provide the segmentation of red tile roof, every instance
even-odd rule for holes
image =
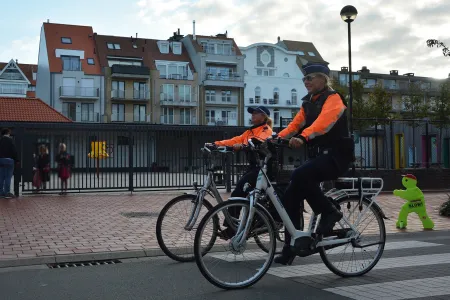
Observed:
[[[50,72],[57,73],[62,73],[62,62],[60,58],[56,57],[55,50],[58,49],[67,49],[84,51],[84,58],[81,62],[82,69],[85,74],[94,75],[101,75],[101,69],[97,55],[95,51],[95,43],[93,37],[93,30],[91,26],[84,26],[60,24],[48,23],[43,24],[47,46],[49,60]],[[60,41],[62,37],[66,37],[71,38],[72,42],[71,44],[64,44]],[[91,65],[87,64],[87,58],[93,58],[95,64]]]
[[[166,54],[161,53],[157,43],[160,40],[129,37],[124,37],[100,35],[95,35],[95,40],[97,48],[101,67],[109,67],[107,56],[128,57],[143,58],[143,64],[151,69],[156,70],[155,60],[179,61],[184,62],[189,62],[190,69],[195,72],[195,70],[187,51],[182,43],[182,52],[179,56],[170,52]],[[107,43],[116,43],[120,45],[121,50],[108,49]],[[134,43],[138,47],[132,48]]]
[[[38,98],[22,98],[0,97],[0,121],[19,122],[64,122],[68,123],[72,121],[48,105]]]
[[[233,46],[237,56],[242,56],[242,54],[234,39],[233,38],[223,37],[210,36],[196,35],[196,39],[194,42],[193,37],[193,35],[191,34],[187,35],[187,36],[192,42],[197,52],[203,52],[203,49],[199,42],[199,39],[214,40],[225,40],[232,41]]]

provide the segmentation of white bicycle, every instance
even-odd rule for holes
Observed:
[[[289,140],[275,140],[263,142],[253,139],[248,142],[255,153],[263,153],[266,158],[260,164],[260,170],[255,188],[249,194],[247,198],[232,198],[214,207],[202,219],[197,229],[194,245],[194,253],[197,265],[205,278],[215,286],[225,289],[236,289],[248,287],[259,281],[269,269],[272,263],[276,248],[274,222],[271,216],[260,203],[264,199],[269,198],[281,218],[286,230],[290,233],[292,250],[301,258],[319,253],[322,261],[330,271],[342,277],[360,276],[368,272],[377,264],[383,253],[386,236],[384,220],[386,217],[376,200],[383,186],[383,180],[379,178],[339,178],[335,183],[342,186],[333,188],[326,194],[343,213],[343,217],[336,225],[331,233],[325,236],[316,234],[316,228],[320,217],[311,212],[308,229],[297,230],[293,224],[267,176],[267,163],[276,147],[287,146]],[[218,219],[223,220],[228,216],[228,208],[240,207],[240,217],[233,220],[239,225],[234,236],[211,247],[209,234],[214,234],[214,225]],[[254,237],[258,234],[263,234],[257,238],[267,243],[268,252],[249,247],[248,236]],[[299,265],[311,273],[321,265]],[[224,273],[219,275],[221,262],[225,264]],[[349,255],[340,255],[348,249],[352,250]],[[372,221],[377,223],[369,227]],[[369,231],[362,235],[369,228]]]

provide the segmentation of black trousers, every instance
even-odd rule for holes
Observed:
[[[299,207],[299,203],[306,199],[311,208],[316,215],[321,213],[330,211],[333,204],[329,201],[320,188],[320,182],[336,179],[347,171],[351,161],[350,159],[339,156],[328,154],[322,154],[309,160],[295,170],[291,176],[289,185],[282,200],[284,206],[296,229],[299,229],[300,220]],[[289,234],[286,230],[285,235],[285,244],[290,244],[291,239]]]

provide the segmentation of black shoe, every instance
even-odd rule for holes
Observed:
[[[343,214],[333,206],[333,207],[330,211],[321,213],[321,218],[317,231],[318,234],[327,234],[332,231],[337,221],[338,222],[343,216]]]
[[[274,262],[279,264],[286,265],[291,265],[296,256],[292,251],[291,252],[290,246],[284,246],[282,250],[282,254],[274,258]]]

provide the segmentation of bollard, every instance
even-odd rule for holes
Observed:
[[[407,218],[410,213],[416,213],[419,217],[425,229],[434,229],[434,224],[427,214],[424,196],[421,190],[417,186],[417,178],[411,174],[403,175],[402,184],[406,189],[404,190],[394,190],[393,194],[406,200],[406,202],[401,208],[396,225],[396,227],[401,229],[407,227]]]

